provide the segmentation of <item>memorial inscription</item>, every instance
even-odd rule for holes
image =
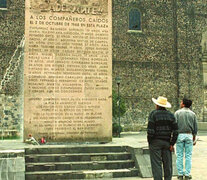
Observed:
[[[111,111],[112,62],[111,53],[112,49],[111,44],[111,2],[106,0],[87,0],[75,1],[71,0],[65,1],[45,1],[31,0],[26,2],[26,28],[25,30],[26,38],[24,74],[25,80],[25,107],[24,120],[25,138],[30,133],[39,138],[43,136],[52,141],[111,141],[111,123],[112,115]]]

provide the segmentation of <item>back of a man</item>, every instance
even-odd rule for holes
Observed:
[[[150,159],[152,171],[153,176],[154,180],[162,180],[163,172],[164,169],[164,179],[167,180],[171,180],[172,178],[172,171],[173,173],[172,164],[172,152],[174,148],[173,147],[176,142],[177,138],[177,129],[178,129],[177,125],[176,120],[173,114],[165,108],[171,108],[171,104],[167,101],[167,98],[161,96],[156,99],[152,98],[153,103],[154,101],[155,106],[155,110],[154,110],[150,113],[148,121],[147,134],[148,144],[149,142]]]
[[[180,107],[182,108],[181,109],[175,112],[175,117],[177,121],[178,127],[178,136],[176,146],[177,161],[176,163],[178,171],[178,179],[181,180],[185,178],[186,180],[191,179],[191,175],[192,159],[193,141],[194,143],[197,133],[197,121],[196,116],[194,112],[190,110],[191,104],[192,106],[192,101],[188,99],[184,98],[181,102]],[[185,170],[184,172],[183,166],[183,162],[184,152],[185,154]]]

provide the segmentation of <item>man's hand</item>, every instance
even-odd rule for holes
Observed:
[[[195,146],[198,140],[198,138],[193,141],[193,145]]]
[[[193,144],[194,147],[196,145],[196,141],[194,141]]]
[[[171,144],[170,146],[170,151],[173,152],[174,152],[174,148]]]
[[[198,139],[198,137],[197,139],[195,135],[193,135],[193,145],[196,145],[196,143]]]

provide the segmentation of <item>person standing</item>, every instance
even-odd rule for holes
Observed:
[[[181,180],[185,177],[185,180],[191,179],[192,178],[190,174],[191,173],[192,161],[192,153],[193,147],[196,143],[195,141],[197,133],[197,120],[196,115],[192,110],[191,112],[190,108],[192,104],[192,100],[184,98],[181,102],[180,105],[181,109],[175,112],[175,117],[177,121],[178,125],[178,137],[176,145],[176,151],[177,159],[176,164],[178,172],[178,179]],[[185,151],[185,172],[183,169],[183,155]]]
[[[176,142],[178,133],[177,130],[178,129],[176,121],[174,114],[167,110],[166,108],[171,108],[171,104],[167,101],[167,98],[161,96],[156,99],[152,98],[152,100],[155,104],[156,105],[156,109],[151,112],[149,116],[148,122],[147,133],[147,138],[149,145],[150,154],[150,158],[152,170],[152,172],[154,180],[162,180],[162,166],[163,164],[164,174],[164,179],[167,180],[171,180],[172,178],[172,152],[175,148],[173,147]]]

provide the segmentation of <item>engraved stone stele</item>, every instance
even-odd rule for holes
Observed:
[[[25,35],[26,39],[25,48],[24,77],[24,139],[30,134],[37,139],[44,137],[49,141],[68,141],[73,142],[96,141],[111,141],[112,135],[112,21],[111,0],[28,0],[26,3],[26,10]]]

